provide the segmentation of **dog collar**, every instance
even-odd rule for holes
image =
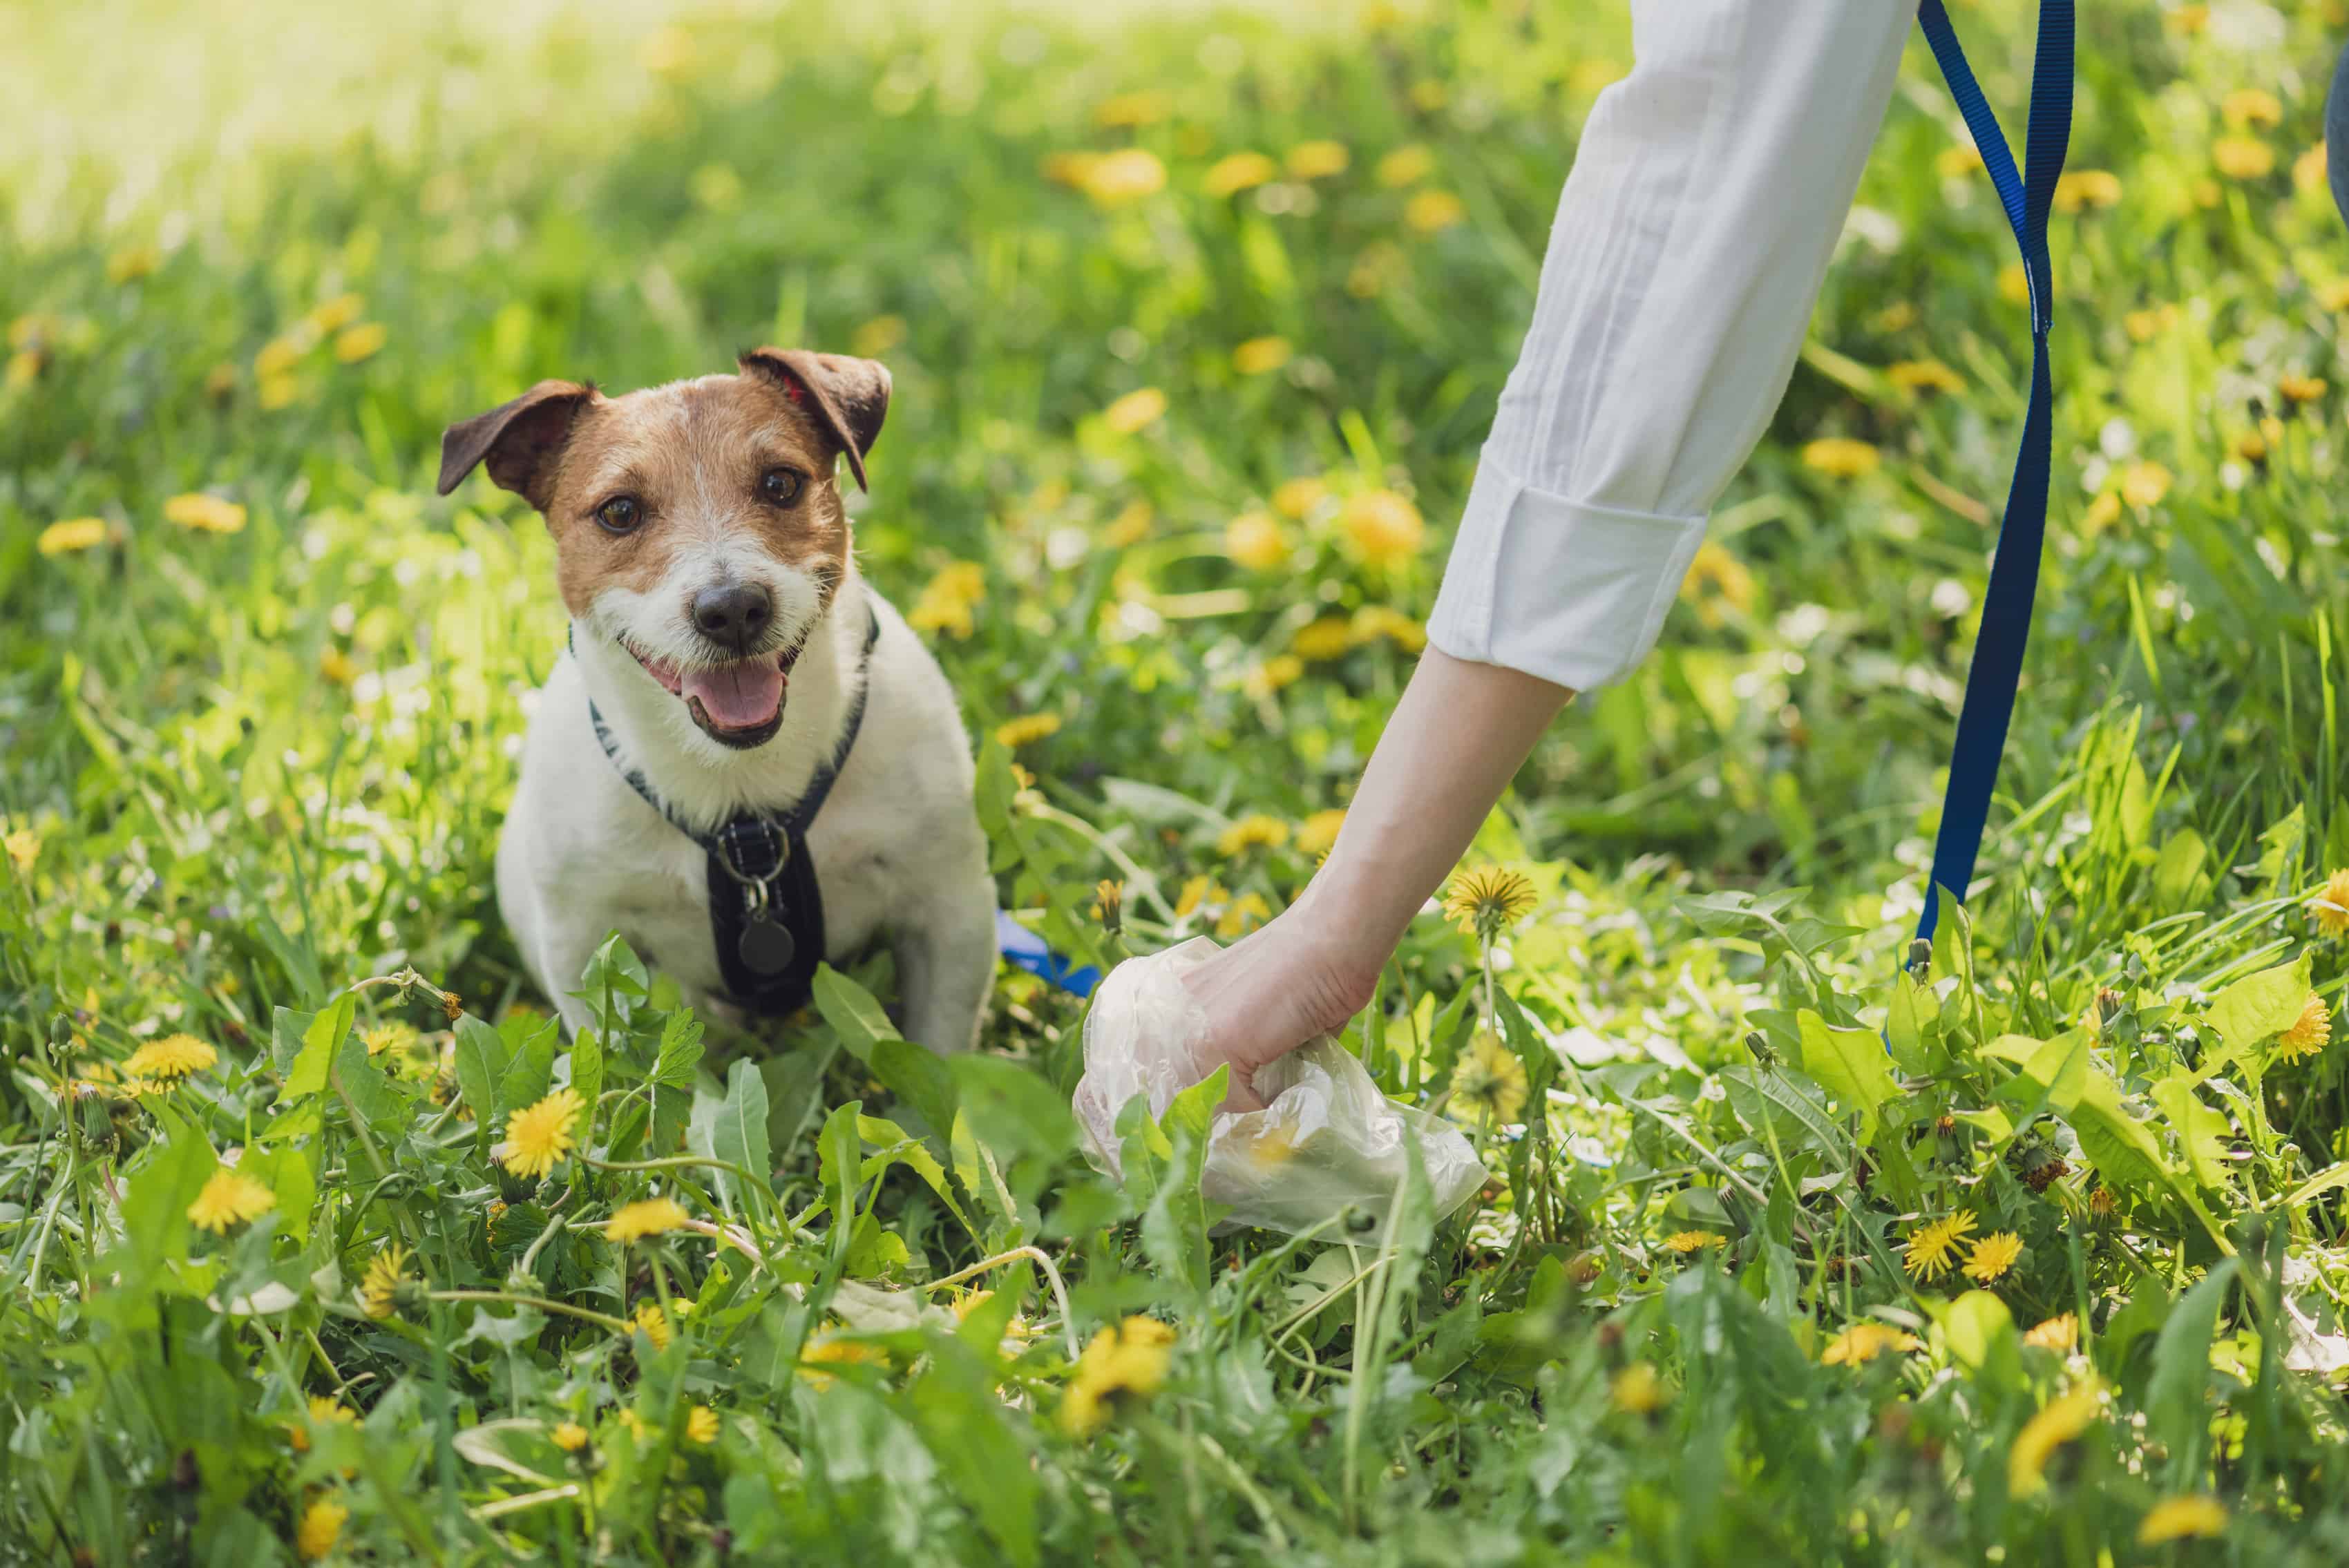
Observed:
[[[795,803],[779,812],[745,811],[708,832],[683,820],[653,790],[641,772],[622,762],[615,738],[591,696],[588,702],[591,723],[606,757],[639,797],[706,852],[714,950],[729,999],[761,1016],[775,1016],[795,1012],[809,1001],[815,970],[826,954],[822,897],[805,835],[834,784],[858,735],[866,706],[871,653],[881,631],[877,613],[869,606],[870,626],[863,652],[863,667],[838,745]]]

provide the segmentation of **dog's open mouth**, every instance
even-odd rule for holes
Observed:
[[[684,669],[647,655],[623,638],[620,643],[657,682],[685,703],[696,727],[723,745],[745,749],[763,744],[777,733],[788,693],[789,675],[800,651],[798,645],[712,667]]]

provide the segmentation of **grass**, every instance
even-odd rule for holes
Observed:
[[[373,19],[331,40],[302,12],[62,7],[22,18],[0,129],[36,153],[0,173],[0,1541],[25,1561],[528,1560],[2336,1563],[2346,1550],[2344,947],[2323,888],[2349,861],[2341,366],[2349,249],[2311,161],[2341,8],[2098,6],[2084,14],[2075,172],[2057,229],[2058,490],[2035,643],[1976,896],[1928,958],[1906,951],[2027,363],[2000,217],[1921,49],[1912,54],[1785,407],[1729,498],[1655,657],[1560,723],[1471,856],[1526,876],[1538,903],[1485,942],[1424,917],[1349,1039],[1389,1092],[1460,1119],[1494,1171],[1478,1207],[1441,1224],[1416,1201],[1302,1238],[1216,1234],[1196,1190],[1197,1106],[1131,1142],[1122,1185],[1083,1167],[1068,1113],[1081,1006],[1007,974],[980,1053],[939,1068],[883,1022],[885,964],[827,979],[819,1012],[761,1042],[704,1030],[616,944],[589,972],[593,1035],[559,1041],[497,918],[488,872],[530,698],[563,637],[543,529],[485,483],[430,497],[439,428],[548,375],[631,386],[719,368],[758,340],[877,354],[898,387],[856,533],[869,576],[926,624],[973,725],[1004,901],[1085,962],[1250,924],[1295,892],[1409,668],[1479,439],[1514,352],[1576,124],[1629,49],[1612,10],[1495,3],[1299,14],[730,6]],[[2027,8],[1999,2],[1960,15],[1996,103],[2022,105]],[[614,1241],[614,1214],[657,1198],[687,1222]]]

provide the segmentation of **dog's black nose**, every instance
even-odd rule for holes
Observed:
[[[712,641],[739,652],[747,651],[763,635],[772,616],[772,596],[763,585],[730,584],[700,590],[692,601],[692,615],[697,627]]]

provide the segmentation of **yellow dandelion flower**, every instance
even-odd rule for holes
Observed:
[[[1292,654],[1282,654],[1268,658],[1251,668],[1243,678],[1243,690],[1253,700],[1264,699],[1300,679],[1306,671],[1303,660]]]
[[[2258,431],[2245,431],[2237,437],[2231,449],[2235,455],[2244,460],[2256,464],[2264,462],[2270,454],[2269,445],[2263,434]]]
[[[1009,750],[1015,750],[1056,735],[1062,727],[1062,719],[1057,712],[1045,711],[1014,717],[999,725],[993,733],[998,743]]]
[[[223,1235],[233,1225],[251,1222],[274,1207],[275,1198],[271,1189],[252,1177],[229,1167],[216,1170],[185,1213],[198,1228]]]
[[[2337,313],[2349,310],[2349,276],[2329,282],[2318,287],[2315,292],[2318,302],[2326,310]]]
[[[16,390],[32,385],[38,377],[47,359],[47,350],[36,348],[19,351],[10,356],[5,365],[5,375],[0,375],[0,381],[8,390]]]
[[[667,1316],[657,1303],[647,1301],[641,1304],[634,1318],[635,1326],[643,1332],[656,1351],[666,1351],[673,1341],[672,1329]]]
[[[2268,176],[2274,169],[2276,158],[2273,149],[2264,141],[2250,136],[2233,135],[2219,139],[2211,147],[2212,163],[2223,176],[2240,181],[2255,181]]]
[[[388,330],[381,323],[363,323],[349,327],[337,334],[334,340],[334,354],[338,362],[347,365],[359,363],[379,352],[388,341]]]
[[[909,624],[919,631],[944,631],[959,639],[968,638],[976,628],[972,610],[984,596],[984,571],[978,563],[959,560],[940,570],[924,588],[907,617]]]
[[[1688,1255],[1708,1248],[1719,1248],[1725,1245],[1725,1238],[1716,1233],[1702,1231],[1687,1230],[1675,1233],[1664,1240],[1663,1246],[1675,1253]]]
[[[409,1254],[398,1242],[388,1242],[369,1262],[356,1294],[367,1317],[379,1321],[389,1319],[395,1313]]]
[[[1096,106],[1093,118],[1096,124],[1105,129],[1136,129],[1162,122],[1173,113],[1172,95],[1157,90],[1139,90],[1114,95]]]
[[[307,313],[304,319],[311,332],[320,336],[336,333],[357,322],[364,311],[365,304],[363,296],[356,293],[346,292],[321,303]]]
[[[2210,210],[2217,208],[2224,199],[2223,190],[2215,180],[2204,178],[2194,181],[2189,192],[2192,201],[2199,209]]]
[[[564,1451],[576,1453],[590,1442],[590,1434],[585,1427],[576,1422],[566,1420],[554,1427],[550,1433],[551,1439]]]
[[[109,258],[105,273],[109,284],[119,285],[140,280],[153,273],[161,265],[162,254],[159,248],[151,244],[140,243],[116,250]]]
[[[44,529],[36,539],[36,550],[44,557],[52,557],[88,550],[104,542],[109,531],[106,521],[97,517],[82,517],[53,522]]]
[[[8,861],[19,874],[29,875],[37,859],[42,841],[40,836],[30,828],[10,830],[0,841],[0,849],[4,849]]]
[[[2189,4],[2178,6],[2163,15],[2164,29],[2181,36],[2189,36],[2202,33],[2208,27],[2210,7],[2205,4]]]
[[[1267,335],[1245,340],[1233,350],[1231,360],[1236,372],[1244,376],[1257,376],[1278,370],[1293,357],[1293,347],[1287,338],[1277,335]]]
[[[2110,1190],[2099,1183],[2089,1193],[2089,1208],[2092,1215],[2097,1218],[2107,1218],[2116,1212],[2117,1205],[2115,1196]]]
[[[1167,181],[1164,166],[1155,155],[1144,149],[1129,148],[1104,155],[1085,157],[1071,181],[1101,206],[1113,207],[1137,201],[1163,190]]]
[[[308,1504],[302,1514],[295,1530],[295,1544],[304,1559],[314,1561],[323,1558],[335,1549],[348,1516],[348,1509],[331,1496],[322,1495]]]
[[[287,1433],[289,1444],[295,1452],[308,1452],[311,1447],[309,1428],[338,1424],[354,1424],[357,1419],[357,1413],[330,1397],[315,1395],[308,1398],[306,1410],[307,1425],[291,1424]]]
[[[2290,375],[2279,378],[2278,392],[2287,404],[2297,405],[2308,403],[2323,397],[2329,385],[2323,378],[2311,376]]]
[[[1868,324],[1872,331],[1881,334],[1889,335],[1900,333],[1914,325],[1918,319],[1918,313],[1913,302],[1903,300],[1895,302],[1878,312]]]
[[[292,375],[265,377],[259,378],[256,384],[256,404],[265,411],[277,411],[292,406],[300,397],[301,385]]]
[[[688,1413],[685,1429],[687,1439],[698,1445],[706,1446],[715,1443],[719,1434],[720,1425],[719,1416],[710,1406],[696,1404]]]
[[[1202,191],[1210,197],[1221,199],[1263,184],[1276,178],[1279,172],[1278,166],[1271,158],[1262,152],[1248,150],[1230,154],[1210,167],[1202,180]]]
[[[1819,472],[1838,478],[1857,478],[1873,472],[1881,465],[1881,454],[1878,448],[1868,442],[1845,438],[1822,438],[1806,443],[1801,450],[1801,459],[1805,465]]]
[[[1323,662],[1340,657],[1355,645],[1348,620],[1340,617],[1324,616],[1299,628],[1292,636],[1291,648],[1297,655],[1309,662]]]
[[[1226,891],[1204,874],[1187,879],[1178,892],[1174,912],[1178,919],[1185,918],[1204,908],[1219,907],[1228,896]]]
[[[1102,420],[1112,430],[1127,435],[1135,434],[1159,420],[1167,411],[1168,400],[1164,393],[1156,387],[1143,387],[1117,398],[1103,412]]]
[[[2006,263],[1998,274],[1997,288],[2002,300],[2011,304],[2021,305],[2028,304],[2030,299],[2030,284],[2028,273],[2022,263],[2018,261]]]
[[[1985,166],[1978,150],[1969,142],[1946,148],[1936,155],[1935,163],[1936,172],[1944,180],[1958,179],[1983,170]]]
[[[1953,369],[1937,359],[1898,361],[1888,367],[1887,377],[1897,387],[1912,391],[1957,393],[1964,389],[1965,382]]]
[[[2059,178],[2052,198],[2055,210],[2075,214],[2085,209],[2106,209],[2119,205],[2123,193],[2122,182],[2115,173],[2102,170],[2081,170],[2064,173]]]
[[[2333,1026],[2330,1008],[2322,996],[2313,992],[2307,995],[2302,1011],[2292,1025],[2277,1037],[2278,1059],[2290,1063],[2321,1054],[2330,1043]]]
[[[370,1057],[388,1054],[398,1058],[409,1056],[419,1048],[421,1042],[418,1032],[412,1026],[401,1021],[393,1020],[367,1026],[361,1031],[361,1038]]]
[[[1973,1244],[1962,1272],[1979,1284],[1987,1284],[2005,1275],[2012,1268],[2023,1248],[2019,1237],[2012,1233],[2000,1232],[1987,1234]]]
[[[879,1346],[835,1335],[825,1335],[811,1341],[801,1352],[799,1374],[814,1387],[820,1388],[829,1387],[833,1380],[832,1375],[823,1370],[823,1367],[847,1365],[885,1365],[888,1360],[887,1353]]]
[[[1291,550],[1288,537],[1278,520],[1267,512],[1252,511],[1235,517],[1225,528],[1224,552],[1236,563],[1251,571],[1268,572],[1287,562]]]
[[[1338,515],[1339,526],[1361,559],[1374,566],[1392,566],[1415,558],[1421,551],[1425,531],[1423,515],[1411,500],[1389,490],[1374,490],[1355,494],[1344,502]]]
[[[1301,854],[1318,859],[1333,850],[1346,815],[1345,810],[1332,808],[1311,813],[1298,825],[1293,839],[1294,845]]]
[[[1388,241],[1381,240],[1367,245],[1359,254],[1349,271],[1345,285],[1349,293],[1358,298],[1368,299],[1377,298],[1392,286],[1405,280],[1410,273],[1410,260],[1400,248]]]
[[[1516,1122],[1524,1115],[1529,1085],[1524,1065],[1516,1053],[1489,1030],[1478,1029],[1454,1068],[1448,1109],[1468,1124],[1489,1128]]]
[[[2186,1538],[2215,1538],[2222,1534],[2230,1518],[2227,1508],[2215,1498],[2206,1495],[2188,1495],[2165,1499],[2147,1513],[2136,1535],[2137,1545],[2150,1547]]]
[[[1630,1414],[1645,1415],[1659,1410],[1671,1400],[1670,1391],[1653,1367],[1645,1361],[1631,1364],[1615,1376],[1610,1385],[1609,1400],[1615,1408]]]
[[[1148,536],[1154,516],[1154,510],[1147,501],[1135,500],[1124,507],[1102,529],[1102,542],[1110,548],[1122,550],[1139,542]]]
[[[606,1241],[623,1245],[678,1229],[687,1222],[688,1216],[685,1209],[673,1199],[663,1197],[630,1202],[614,1212],[604,1228]]]
[[[1242,894],[1232,900],[1216,924],[1215,933],[1219,939],[1229,940],[1264,924],[1271,919],[1272,912],[1263,895],[1252,892]]]
[[[1413,83],[1408,90],[1411,102],[1415,108],[1426,113],[1433,113],[1444,108],[1450,100],[1449,89],[1444,82],[1434,78],[1423,78]]]
[[[1385,604],[1370,604],[1358,610],[1350,624],[1350,640],[1358,646],[1383,640],[1391,642],[1407,652],[1417,653],[1425,646],[1424,624]]]
[[[2326,144],[2319,142],[2311,146],[2295,158],[2292,167],[2292,178],[2295,191],[2312,192],[2325,189],[2329,180],[2329,152]]]
[[[1333,176],[1346,170],[1350,164],[1350,154],[1345,143],[1332,139],[1315,139],[1300,143],[1289,150],[1285,160],[1288,171],[1293,178],[1308,181]]]
[[[1261,847],[1278,848],[1288,841],[1290,828],[1281,819],[1263,814],[1251,814],[1234,822],[1219,835],[1216,845],[1218,853],[1227,859],[1236,857],[1253,848]]]
[[[2178,314],[2176,304],[2165,303],[2159,306],[2128,312],[2123,317],[2124,328],[2132,341],[2141,344],[2149,342],[2162,332],[2177,324]]]
[[[2271,129],[2281,125],[2283,115],[2283,105],[2274,94],[2260,88],[2243,88],[2230,92],[2221,100],[2221,116],[2229,126],[2239,129],[2255,126]]]
[[[2066,1355],[2075,1349],[2078,1343],[2078,1321],[2075,1314],[2068,1312],[2043,1321],[2026,1332],[2023,1337],[2023,1344]]]
[[[1922,1343],[1910,1334],[1878,1322],[1865,1321],[1847,1326],[1820,1354],[1821,1365],[1864,1365],[1888,1351],[1906,1353],[1922,1349]]]
[[[1405,204],[1404,221],[1413,231],[1424,234],[1435,233],[1462,222],[1466,215],[1466,207],[1460,197],[1447,191],[1429,190],[1414,193]]]
[[[218,1059],[217,1049],[209,1044],[186,1034],[176,1034],[140,1046],[121,1064],[122,1071],[129,1077],[175,1079],[213,1067]]]
[[[2320,895],[2308,907],[2308,913],[2321,933],[2326,936],[2337,939],[2349,934],[2349,867],[2333,870]]]
[[[243,506],[210,494],[196,492],[174,496],[165,502],[163,515],[167,521],[191,530],[225,534],[239,531],[246,525],[247,514]]]
[[[1271,500],[1274,511],[1283,516],[1297,521],[1303,521],[1316,510],[1330,493],[1327,481],[1318,477],[1307,476],[1286,480],[1273,490]]]
[[[523,1177],[544,1177],[574,1146],[574,1125],[585,1107],[577,1093],[567,1087],[554,1091],[531,1106],[512,1114],[508,1119],[506,1146],[501,1160],[510,1172]]]
[[[1408,144],[1392,150],[1381,157],[1375,168],[1375,177],[1381,185],[1394,190],[1416,183],[1432,173],[1435,167],[1435,157],[1429,149],[1421,144]]]
[[[2175,477],[2163,464],[2152,461],[2140,461],[2129,465],[2121,474],[2119,492],[2122,500],[2130,506],[2148,509],[2160,503],[2169,491]]]
[[[1718,594],[1719,598],[1740,612],[1750,610],[1755,599],[1755,584],[1752,573],[1733,553],[1716,541],[1703,541],[1693,557],[1681,590],[1681,597],[1702,603],[1707,588]],[[1713,617],[1718,620],[1717,606]]]
[[[1568,86],[1571,94],[1578,98],[1593,97],[1628,74],[1627,67],[1618,60],[1603,56],[1589,56],[1577,61],[1568,71]]]
[[[1904,1248],[1904,1264],[1913,1278],[1934,1279],[1948,1272],[1954,1263],[1953,1253],[1961,1239],[1971,1233],[1977,1221],[1970,1211],[1963,1211],[1916,1228],[1910,1233]]]
[[[1164,1385],[1172,1359],[1174,1330],[1152,1318],[1135,1316],[1125,1319],[1118,1327],[1100,1329],[1081,1353],[1061,1402],[1059,1422],[1071,1436],[1085,1436],[1105,1425],[1121,1405],[1144,1401]]]
[[[2092,1380],[2053,1400],[2032,1418],[2017,1435],[2009,1453],[2009,1492],[2017,1497],[2033,1495],[2044,1487],[2044,1467],[2058,1449],[2080,1437],[2097,1419],[2103,1397],[2102,1388]]]
[[[1121,929],[1124,891],[1123,882],[1110,879],[1102,879],[1096,885],[1092,912],[1095,918],[1112,933]]]
[[[256,354],[254,360],[254,370],[256,380],[287,377],[315,344],[315,335],[305,334],[299,337],[282,336],[270,340]]]
[[[1485,866],[1456,875],[1445,890],[1442,905],[1444,914],[1465,934],[1489,940],[1532,912],[1538,900],[1533,882],[1522,872],[1505,866]]]

